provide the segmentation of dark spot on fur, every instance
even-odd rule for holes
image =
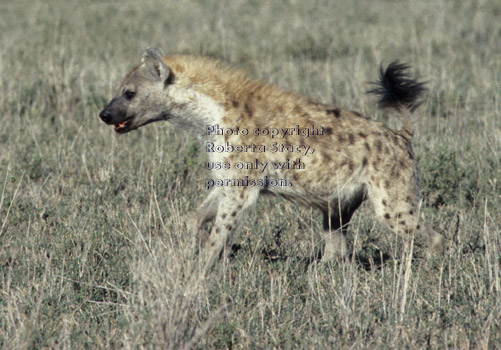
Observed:
[[[389,189],[391,184],[389,180],[385,180],[385,183],[384,184],[386,189]]]
[[[354,165],[352,161],[350,161],[352,160],[348,161],[348,167],[350,171],[353,171],[354,169]]]
[[[220,228],[216,228],[216,234],[219,234],[220,232]]]
[[[211,242],[210,246],[213,247],[215,246],[215,242]]]
[[[227,216],[227,214],[222,214],[221,218],[222,216],[222,219],[225,219]]]
[[[241,210],[242,209],[242,205],[240,204],[237,206],[237,210]]]
[[[384,216],[385,219],[389,220],[391,218],[390,214],[386,213]]]
[[[414,210],[410,210],[409,213],[410,215],[414,215]]]
[[[331,156],[327,153],[322,153],[322,155],[327,161],[331,161],[332,160]]]
[[[240,192],[239,198],[240,197],[242,200],[244,197],[244,192]]]
[[[419,225],[418,224],[416,228],[419,230],[421,229],[421,226]]]
[[[398,223],[401,225],[406,225],[406,221],[404,220],[403,220]]]
[[[367,136],[368,135],[362,132],[359,132],[358,135],[362,138],[366,138]]]
[[[338,142],[340,143],[344,143],[345,139],[344,139],[343,135],[339,134],[338,135]]]
[[[359,117],[363,116],[358,112],[354,111],[353,111],[352,112],[353,114]]]
[[[369,164],[368,163],[367,157],[364,157],[362,162],[362,166],[365,167]]]
[[[253,112],[253,111],[249,104],[247,103],[246,102],[244,107],[245,111],[249,118],[252,118]]]
[[[325,130],[325,135],[331,135],[333,134],[333,130],[332,127],[327,127]]]
[[[374,161],[372,165],[373,165],[373,167],[377,172],[378,170],[378,162]]]
[[[239,102],[235,100],[234,101],[233,99],[232,104],[234,108],[238,108],[239,106]]]
[[[382,202],[383,206],[386,206],[387,204],[386,200],[383,199]]]
[[[412,198],[409,196],[406,197],[406,202],[410,204],[412,203]]]
[[[377,140],[375,144],[376,147],[378,152],[381,152],[382,150],[382,144],[381,140]]]
[[[333,115],[337,118],[339,118],[341,113],[339,109],[340,108],[336,108],[334,109],[327,109],[327,111],[326,111],[328,115]]]
[[[402,214],[400,213],[398,213],[397,216],[397,218],[401,218]]]
[[[390,174],[392,178],[397,176],[397,171],[395,166],[394,165],[391,169]]]
[[[227,225],[226,228],[229,232],[230,231],[232,230],[232,226],[231,225]]]
[[[235,217],[237,213],[235,211],[230,214],[232,215],[230,216]]]
[[[365,146],[368,152],[369,151],[370,153],[371,149],[370,145],[366,142],[365,141]]]
[[[349,135],[348,133],[348,137],[350,144],[354,145],[353,144],[355,143],[355,139],[354,135],[350,133]]]

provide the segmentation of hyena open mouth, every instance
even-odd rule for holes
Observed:
[[[126,131],[123,129],[125,129],[129,121],[127,120],[118,124],[115,124],[115,130],[114,128],[115,132],[116,132],[120,133]]]
[[[114,131],[120,134],[123,134],[135,129],[132,125],[132,121],[134,118],[135,117],[131,117],[119,123],[115,124],[113,124],[114,126]]]

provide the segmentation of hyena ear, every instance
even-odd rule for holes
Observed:
[[[143,56],[142,61],[144,64],[143,68],[147,74],[151,76],[154,80],[161,81],[165,81],[169,78],[170,74],[170,70],[165,61],[163,57],[163,53],[161,49],[155,48],[148,48]]]

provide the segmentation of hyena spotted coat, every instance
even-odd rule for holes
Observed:
[[[240,146],[270,144],[273,140],[287,146],[310,146],[315,152],[306,156],[284,152],[208,152],[209,162],[226,162],[233,166],[237,162],[283,162],[300,158],[304,169],[274,169],[271,165],[263,169],[238,170],[232,168],[211,171],[210,176],[215,179],[240,179],[246,177],[256,179],[285,179],[291,186],[259,186],[221,186],[213,188],[189,222],[189,228],[198,238],[197,242],[205,247],[209,266],[215,262],[247,209],[251,207],[262,193],[272,194],[317,208],[323,213],[323,226],[325,245],[322,261],[347,254],[345,235],[349,222],[355,210],[366,200],[370,201],[378,218],[397,234],[408,237],[417,232],[423,235],[433,251],[442,251],[443,237],[424,224],[419,215],[419,192],[415,158],[411,143],[413,133],[411,115],[417,105],[416,101],[424,89],[423,85],[409,78],[406,72],[407,66],[395,62],[382,72],[378,87],[372,91],[380,95],[380,105],[395,109],[402,117],[403,130],[395,131],[346,109],[320,103],[251,78],[239,71],[207,58],[179,55],[165,57],[159,49],[147,49],[141,62],[125,77],[116,95],[100,114],[102,121],[115,126],[116,133],[125,133],[155,121],[168,120],[178,129],[185,130],[200,139],[204,144]],[[267,128],[308,128],[313,125],[322,130],[321,135],[312,135],[306,138],[296,133],[286,135],[280,139],[273,139],[254,134],[253,130]],[[248,129],[247,136],[209,133],[208,125],[229,129]],[[202,229],[208,221],[214,221],[210,234]]]

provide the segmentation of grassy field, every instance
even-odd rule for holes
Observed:
[[[256,0],[107,2],[4,1],[0,2],[0,346],[5,349],[188,348],[311,349],[501,349],[501,2],[494,0],[455,1],[435,0],[413,1],[260,1]],[[426,259],[424,250],[415,246],[412,259],[400,240],[372,219],[372,209],[365,204],[353,219],[348,238],[354,252],[351,263],[309,264],[309,258],[320,246],[321,216],[315,211],[273,198],[262,198],[234,236],[239,248],[234,257],[219,264],[204,284],[189,284],[189,275],[196,258],[190,248],[192,239],[184,224],[189,212],[206,196],[203,148],[190,136],[172,128],[168,123],[157,123],[120,137],[97,118],[121,78],[138,62],[146,47],[160,47],[167,53],[188,53],[214,56],[246,70],[253,75],[324,102],[332,102],[380,120],[384,118],[366,92],[377,75],[380,64],[398,59],[412,65],[416,74],[428,81],[430,89],[419,115],[414,143],[419,160],[425,215],[434,228],[446,237],[447,249],[443,256]]]

